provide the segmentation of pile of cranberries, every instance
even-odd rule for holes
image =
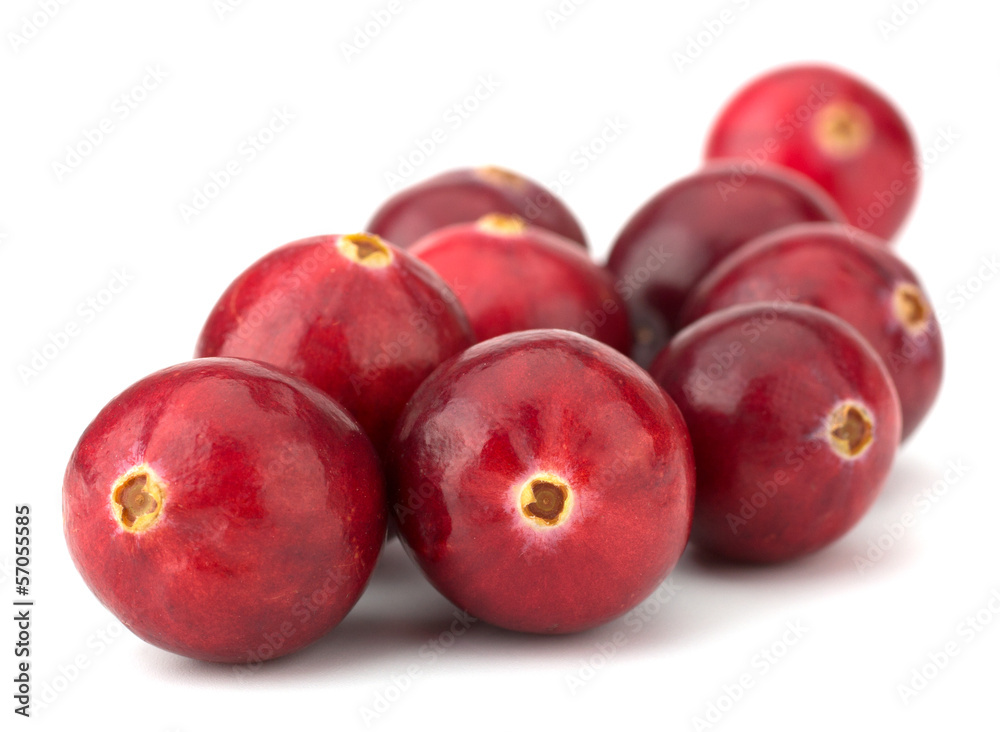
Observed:
[[[784,562],[821,549],[848,531],[876,499],[901,441],[915,430],[935,400],[942,376],[942,340],[927,294],[889,244],[913,203],[919,174],[913,140],[901,116],[879,92],[837,69],[801,65],[772,72],[748,85],[724,109],[710,133],[705,167],[657,193],[623,226],[604,267],[591,260],[582,228],[565,205],[539,184],[500,168],[462,169],[439,175],[396,194],[376,212],[363,234],[319,236],[283,245],[253,264],[228,287],[206,320],[193,360],[156,372],[115,397],[86,429],[68,463],[63,490],[66,537],[73,560],[92,591],[133,633],[162,648],[194,658],[223,662],[253,662],[276,636],[283,656],[315,640],[340,622],[362,593],[388,535],[395,533],[431,583],[459,608],[500,627],[535,633],[572,633],[609,621],[641,603],[673,569],[689,540],[703,551],[737,562]]]

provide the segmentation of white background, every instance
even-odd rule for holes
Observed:
[[[715,729],[996,729],[1000,606],[995,355],[1000,288],[982,263],[997,256],[999,5],[984,0],[908,2],[889,33],[891,0],[658,2],[590,0],[554,23],[559,2],[402,0],[389,25],[348,61],[342,48],[384,2],[245,2],[222,16],[211,0],[153,4],[110,0],[66,3],[24,44],[10,38],[46,3],[6,0],[0,13],[0,310],[3,314],[0,447],[2,603],[12,601],[13,507],[27,501],[33,508],[33,659],[35,716],[16,728],[180,730],[365,727],[364,709],[377,710],[372,729],[477,728],[691,729],[716,704]],[[93,597],[73,569],[62,537],[60,491],[63,469],[80,432],[112,396],[155,369],[189,358],[204,317],[230,279],[270,248],[303,236],[359,230],[390,189],[386,176],[437,127],[446,137],[406,179],[408,183],[455,166],[496,163],[549,182],[566,170],[574,179],[563,191],[602,260],[625,218],[657,189],[696,168],[709,123],[729,95],[752,76],[775,65],[802,60],[829,60],[867,77],[905,109],[925,155],[925,186],[897,250],[920,274],[946,323],[947,379],[931,418],[903,449],[882,496],[864,521],[839,543],[804,561],[759,570],[711,565],[688,552],[671,578],[677,591],[647,604],[648,614],[573,637],[523,637],[476,624],[459,638],[448,635],[454,609],[425,583],[396,545],[386,554],[365,597],[340,627],[313,647],[247,675],[167,654],[130,636]],[[199,215],[185,219],[180,208],[233,158],[242,171]],[[0,651],[3,729],[12,729],[13,622],[7,620]],[[239,145],[268,122],[277,107],[295,118],[252,162]],[[113,126],[90,155],[61,177],[53,167],[106,117]],[[951,642],[959,652],[907,703],[898,690]],[[143,81],[149,66],[167,74],[126,117],[119,97]],[[36,351],[75,324],[74,337],[34,375],[24,376]],[[609,122],[626,127],[583,171],[581,150],[598,140]],[[464,119],[449,110],[476,90],[481,76],[496,85]],[[700,47],[689,42],[726,8],[730,22]],[[886,550],[864,573],[854,562],[879,540]],[[897,539],[887,533],[909,511],[916,519]],[[129,282],[117,293],[103,292],[118,275]],[[676,53],[699,56],[680,68]],[[430,644],[455,642],[441,654]],[[104,297],[99,314],[87,301]]]

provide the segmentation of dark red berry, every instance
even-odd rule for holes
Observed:
[[[801,172],[820,184],[838,203],[851,224],[887,239],[901,227],[915,200],[921,173],[913,139],[901,114],[884,95],[861,80],[841,70],[817,65],[803,65],[777,69],[751,82],[729,102],[713,126],[706,152],[708,159],[742,157],[754,163],[780,164]]]
[[[662,190],[633,215],[614,243],[607,266],[617,276],[617,289],[628,302],[636,344],[633,355],[641,365],[648,365],[675,329],[678,313],[690,289],[718,262],[741,245],[761,235],[791,224],[818,221],[842,221],[842,216],[829,198],[812,182],[792,172],[774,169],[746,173],[735,163],[714,164]]]
[[[881,356],[895,384],[902,407],[902,436],[905,440],[921,422],[935,401],[943,377],[943,345],[940,328],[929,299],[912,270],[886,248],[885,242],[853,228],[832,224],[803,224],[771,233],[737,250],[710,272],[692,292],[681,318],[684,325],[712,312],[741,303],[777,300],[807,304],[834,313],[856,328]]]
[[[516,331],[543,328],[557,328],[578,332],[604,342],[625,353],[629,352],[632,340],[625,303],[616,292],[612,275],[589,259],[585,251],[568,240],[543,229],[527,226],[523,220],[512,216],[490,215],[473,224],[459,224],[433,232],[416,243],[409,251],[436,271],[453,290],[467,313],[477,341]]]
[[[850,530],[872,504],[888,473],[900,439],[900,408],[895,389],[880,358],[855,329],[833,315],[807,305],[779,303],[736,306],[709,315],[680,332],[654,363],[650,373],[675,399],[691,432],[697,472],[697,497],[691,541],[715,555],[742,561],[771,562],[793,559],[822,548]]]
[[[688,432],[674,404],[643,370],[617,351],[578,334],[546,330],[514,333],[478,344],[436,371],[417,391],[400,420],[393,453],[393,506],[405,545],[432,583],[455,604],[477,617],[507,629],[541,633],[566,633],[590,628],[623,614],[646,598],[673,568],[687,541],[693,503],[694,473]]]
[[[534,226],[543,228],[586,246],[586,238],[577,220],[563,202],[538,183],[516,173],[496,167],[458,169],[443,173],[400,191],[382,205],[370,221],[368,230],[401,247],[408,247],[426,234],[449,225],[472,222],[493,213],[519,216]]]
[[[421,381],[440,363],[473,343],[472,331],[458,301],[438,275],[413,256],[369,234],[323,236],[294,242],[271,252],[242,273],[225,292],[206,321],[195,355],[241,357],[270,363],[303,378],[327,392],[356,417],[381,453],[406,401]]]
[[[257,662],[293,652],[320,637],[339,622],[356,602],[369,578],[386,534],[384,485],[373,448],[355,421],[329,397],[302,381],[258,363],[236,359],[203,359],[168,368],[145,378],[110,402],[84,432],[68,464],[63,491],[64,531],[72,558],[90,589],[134,634],[157,646],[192,658],[229,663]]]

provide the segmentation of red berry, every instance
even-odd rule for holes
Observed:
[[[758,164],[764,162],[786,166],[808,175],[832,195],[853,225],[888,239],[900,228],[914,202],[918,187],[920,171],[914,143],[905,120],[885,96],[858,78],[834,68],[806,65],[783,68],[766,74],[747,85],[730,101],[714,124],[707,146],[707,158],[747,158]]]
[[[835,314],[854,326],[881,356],[895,384],[902,406],[902,437],[906,440],[930,410],[941,384],[943,372],[943,345],[939,326],[929,300],[914,273],[886,248],[885,242],[855,229],[834,224],[803,224],[765,236],[739,249],[716,267],[696,287],[685,306],[681,323],[690,323],[711,312],[738,304],[781,299],[811,305]]]
[[[591,261],[583,250],[566,239],[543,229],[528,226],[519,218],[492,214],[473,224],[461,224],[434,231],[408,250],[436,271],[455,292],[468,315],[478,341],[516,331],[543,328],[557,328],[583,333],[628,354],[632,340],[625,303],[616,292],[611,274]]]
[[[146,377],[110,402],[84,432],[68,464],[63,491],[64,530],[71,556],[91,591],[134,633],[156,646],[193,658],[230,663],[254,662],[291,653],[321,636],[341,620],[357,600],[369,578],[385,536],[386,522],[383,482],[372,446],[352,418],[327,396],[299,380],[260,364],[236,359],[205,359],[178,365]]]
[[[617,288],[629,305],[636,345],[633,356],[646,367],[669,339],[685,297],[698,280],[727,255],[753,238],[791,224],[816,221],[842,221],[842,217],[832,202],[814,183],[792,172],[775,169],[746,173],[735,163],[714,164],[662,190],[633,215],[614,243],[607,267],[618,277]]]
[[[367,233],[342,236],[320,236],[291,243],[266,255],[238,277],[224,293],[206,322],[195,355],[241,357],[273,364],[320,387],[350,411],[381,453],[403,406],[420,382],[440,363],[473,343],[471,328],[458,301],[439,276],[413,256]]]
[[[504,628],[539,633],[565,633],[590,628],[627,612],[651,593],[675,565],[687,541],[694,497],[693,463],[687,430],[674,404],[643,370],[615,350],[585,337],[563,331],[542,330],[511,334],[480,343],[436,371],[417,391],[400,420],[393,451],[394,482],[393,506],[404,544],[436,588],[468,613]]]
[[[519,216],[533,225],[552,231],[586,247],[586,238],[577,220],[563,202],[541,185],[516,173],[496,167],[458,169],[440,174],[401,191],[384,203],[369,222],[368,230],[401,247],[408,247],[426,234],[449,225],[473,222],[484,216],[495,213]]]
[[[880,358],[853,328],[834,316],[810,306],[772,303],[738,306],[709,315],[680,332],[654,363],[651,373],[676,401],[690,429],[697,472],[697,496],[691,541],[714,554],[736,560],[771,562],[793,559],[824,547],[848,531],[869,508],[887,476],[900,439],[900,409],[894,386]]]

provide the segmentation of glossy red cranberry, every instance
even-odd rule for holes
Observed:
[[[617,288],[629,305],[636,345],[632,356],[645,367],[666,343],[675,328],[677,315],[690,289],[718,262],[741,245],[763,234],[791,224],[816,221],[842,221],[842,216],[829,198],[813,183],[793,172],[771,169],[744,173],[736,163],[714,164],[662,190],[634,214],[614,243],[607,266],[618,277]]]
[[[941,385],[943,370],[943,346],[940,328],[928,298],[912,270],[887,249],[884,241],[855,229],[834,224],[805,224],[784,229],[751,242],[725,259],[698,284],[686,303],[681,322],[690,323],[711,312],[738,304],[775,300],[808,304],[833,313],[855,327],[880,355],[892,376],[902,406],[902,436],[905,440],[929,412]]]
[[[586,246],[586,238],[577,220],[563,202],[541,185],[519,174],[497,167],[460,168],[440,174],[401,191],[384,203],[369,222],[368,230],[401,247],[408,247],[420,238],[434,230],[455,224],[472,222],[492,213],[520,216],[534,226],[543,228]]]
[[[515,331],[545,328],[557,328],[583,333],[626,353],[631,349],[632,338],[625,303],[615,290],[614,279],[608,271],[592,262],[584,251],[564,238],[542,229],[528,226],[520,218],[492,214],[472,224],[460,224],[435,231],[417,242],[409,251],[436,271],[453,290],[467,313],[478,341]]]
[[[224,293],[207,320],[197,346],[196,356],[242,357],[273,364],[322,388],[356,417],[381,453],[401,410],[420,382],[440,363],[473,343],[473,335],[461,306],[441,278],[413,256],[367,233],[341,236],[321,236],[295,242],[271,252],[242,273]]]
[[[564,331],[542,330],[511,334],[480,343],[440,368],[419,388],[401,418],[395,440],[392,504],[405,545],[435,587],[454,603],[476,617],[507,629],[540,633],[566,633],[594,627],[629,610],[652,592],[674,566],[687,541],[694,498],[694,474],[689,436],[676,406],[642,369],[616,351],[589,338]]]
[[[881,359],[854,329],[830,313],[799,304],[770,303],[738,306],[709,315],[679,333],[654,363],[651,373],[676,401],[690,429],[697,471],[697,497],[691,542],[714,554],[736,561],[771,562],[793,559],[822,548],[848,531],[871,506],[888,473],[900,439],[900,409],[897,395]]]
[[[707,158],[744,158],[756,164],[764,162],[786,166],[809,176],[832,195],[853,225],[887,239],[901,227],[916,197],[921,172],[912,136],[902,116],[883,94],[847,72],[823,66],[801,65],[774,70],[750,83],[730,101],[714,124],[707,146]]]
[[[304,382],[257,363],[236,359],[203,359],[165,369],[138,382],[109,403],[86,429],[69,461],[63,489],[64,532],[73,560],[92,592],[136,635],[161,648],[197,659],[230,663],[253,663],[291,653],[323,635],[343,618],[363,591],[379,553],[386,531],[385,493],[375,453],[357,423],[331,399]]]

